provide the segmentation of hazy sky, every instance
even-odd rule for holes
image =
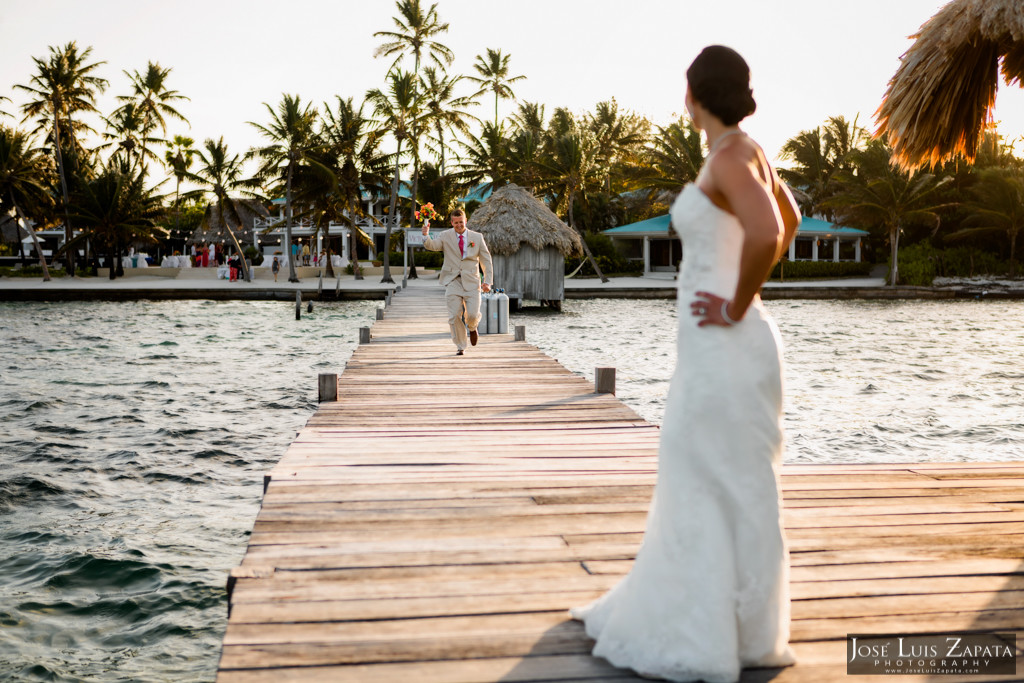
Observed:
[[[455,51],[452,73],[470,73],[476,56],[489,47],[511,54],[511,72],[528,77],[513,87],[519,99],[545,103],[548,116],[557,105],[581,112],[614,95],[622,108],[636,111],[664,126],[683,110],[684,70],[703,46],[718,42],[738,49],[751,66],[758,111],[743,125],[773,157],[786,139],[838,113],[874,126],[872,117],[912,33],[945,3],[938,0],[718,0],[710,3],[681,0],[520,0],[512,2],[438,0],[438,12],[451,29],[440,39]],[[32,58],[45,56],[49,46],[76,40],[80,46],[93,46],[93,59],[106,61],[100,72],[111,84],[98,103],[105,114],[113,109],[115,95],[129,92],[124,70],[143,70],[150,59],[173,69],[169,85],[192,98],[179,106],[192,125],[173,124],[167,135],[184,132],[197,140],[224,135],[231,149],[241,152],[260,141],[248,121],[267,121],[262,102],[276,104],[284,91],[318,103],[340,96],[361,99],[369,88],[380,87],[391,60],[374,59],[375,31],[392,29],[392,0],[292,0],[286,3],[263,0],[177,0],[170,2],[131,0],[0,0],[0,93],[10,96],[15,104],[0,103],[0,109],[15,110],[25,99],[12,85],[27,82],[34,70]],[[996,112],[1003,133],[1014,138],[1024,133],[1024,95],[1019,89],[1002,87]],[[493,99],[485,99],[477,115],[493,113]],[[505,102],[501,113],[511,112],[512,105]]]

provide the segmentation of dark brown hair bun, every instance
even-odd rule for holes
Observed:
[[[750,77],[749,67],[745,61],[736,51],[722,45],[714,45],[704,48],[687,70],[686,74],[691,94],[696,101],[725,124],[731,127],[756,111],[756,105],[749,85]]]

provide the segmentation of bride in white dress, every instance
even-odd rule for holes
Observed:
[[[678,285],[679,326],[677,366],[671,382],[661,433],[658,476],[643,543],[631,572],[607,594],[588,606],[571,611],[596,641],[593,654],[646,676],[678,681],[732,682],[739,680],[741,668],[786,666],[796,662],[789,646],[788,552],[781,522],[777,470],[782,458],[781,405],[781,352],[778,330],[760,302],[758,291],[796,232],[800,214],[791,195],[756,145],[736,125],[754,110],[747,65],[739,54],[720,45],[704,49],[687,71],[686,105],[695,126],[706,133],[710,153],[695,183],[686,186],[671,208],[672,221],[685,245]]]

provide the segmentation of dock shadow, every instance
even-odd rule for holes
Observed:
[[[499,413],[495,416],[503,417],[527,414],[544,410],[555,407],[568,405],[579,402],[586,400],[593,400],[606,395],[595,393],[589,393],[556,399],[542,403],[538,403],[531,405]]]
[[[588,680],[640,681],[659,680],[642,676],[630,669],[616,667],[603,658],[591,654],[595,643],[586,633],[582,623],[571,619],[567,611],[565,621],[558,623],[543,633],[528,653],[522,656],[519,662],[503,676],[497,680],[502,682]],[[742,670],[739,683],[769,683],[791,667],[772,668],[750,668]]]

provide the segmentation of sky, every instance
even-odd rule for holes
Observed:
[[[874,128],[873,115],[913,33],[945,3],[939,0],[720,0],[519,0],[501,3],[484,0],[436,0],[439,15],[451,28],[439,39],[456,53],[450,73],[470,74],[477,56],[490,47],[511,55],[511,73],[527,77],[512,87],[519,100],[544,103],[548,116],[559,105],[579,114],[612,97],[624,108],[665,126],[684,112],[685,68],[706,44],[724,44],[738,50],[749,62],[758,111],[742,125],[774,157],[788,138],[819,125],[830,115],[843,115]],[[116,107],[115,96],[130,92],[126,71],[143,71],[150,60],[172,69],[168,86],[192,98],[178,107],[192,124],[171,123],[167,135],[188,134],[199,146],[204,139],[223,136],[232,151],[243,152],[261,140],[249,121],[268,122],[264,102],[275,106],[285,92],[319,104],[339,96],[361,101],[367,90],[382,86],[391,60],[372,56],[381,41],[373,32],[394,29],[395,3],[391,0],[176,0],[170,3],[147,0],[0,0],[0,92],[14,103],[0,102],[0,109],[17,114],[26,97],[12,86],[27,83],[34,72],[33,57],[45,57],[49,47],[74,41],[93,48],[92,60],[107,62],[98,70],[111,84],[97,105],[107,115]],[[999,91],[995,115],[1003,134],[1012,139],[1024,135],[1024,91],[1004,86]],[[477,116],[493,116],[493,97],[484,97]],[[515,104],[503,101],[500,114],[512,113]]]

